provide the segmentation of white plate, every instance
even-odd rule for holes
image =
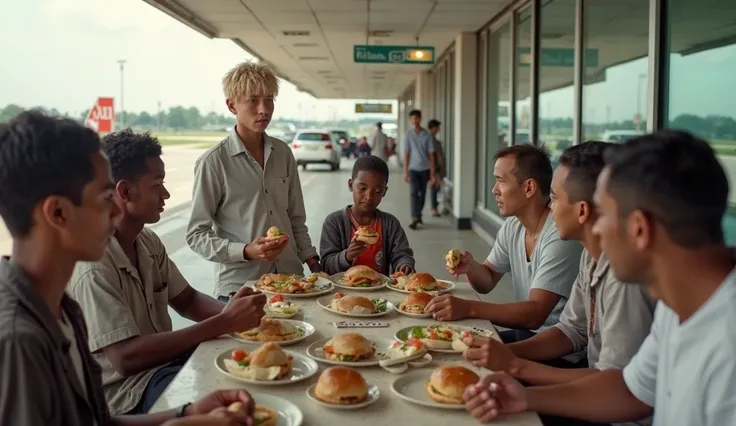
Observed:
[[[264,406],[278,412],[279,416],[277,420],[277,426],[301,426],[303,422],[303,415],[301,410],[293,403],[283,398],[270,395],[262,394],[258,393],[254,399],[256,404]]]
[[[308,293],[284,293],[267,290],[261,288],[256,282],[253,286],[253,288],[264,293],[268,295],[275,295],[279,294],[284,296],[288,298],[306,298],[318,296],[326,294],[332,291],[335,286],[331,280],[322,277],[318,277],[316,281],[316,291]]]
[[[428,291],[426,292],[435,295],[449,293],[453,291],[456,286],[454,282],[450,281],[437,279],[436,281],[445,285],[445,287],[441,289],[433,291]],[[394,291],[406,294],[411,294],[415,292],[395,287],[390,284],[386,286],[387,288]]]
[[[431,318],[432,315],[429,313],[420,313],[422,314],[415,313],[411,313],[403,311],[399,308],[400,304],[395,306],[396,312],[409,317],[414,318],[422,319]]]
[[[368,396],[366,400],[360,403],[348,405],[334,404],[327,403],[320,400],[315,396],[314,391],[316,385],[311,385],[306,392],[308,398],[319,405],[340,410],[353,410],[363,408],[376,402],[380,396],[380,392],[377,386],[373,385],[369,385],[368,390]]]
[[[430,379],[431,371],[425,370],[415,372],[396,378],[391,385],[392,392],[400,398],[412,403],[428,407],[452,410],[465,410],[464,404],[444,404],[438,403],[430,399],[426,392],[425,388],[426,382]]]
[[[329,295],[316,299],[319,306],[328,311],[340,315],[350,317],[362,318],[369,317],[379,317],[384,316],[388,314],[396,308],[390,301],[387,301],[386,311],[372,314],[362,314],[350,313],[342,312],[331,309],[331,302],[335,296]],[[371,299],[370,297],[367,298]]]
[[[327,359],[324,354],[322,347],[331,339],[323,339],[313,343],[307,348],[306,352],[308,356],[317,361],[327,364],[354,367],[367,367],[379,365],[379,361],[383,358],[389,347],[393,342],[392,340],[379,338],[380,339],[370,339],[374,344],[376,350],[372,358],[355,362],[347,362]]]
[[[291,318],[301,313],[301,308],[297,311],[292,314],[288,315],[285,314],[281,312],[275,311],[271,311],[267,304],[264,308],[264,312],[268,315],[268,317],[277,319],[284,318]]]
[[[347,286],[342,283],[342,278],[346,272],[341,272],[331,276],[330,279],[334,284],[337,288],[356,291],[375,291],[380,290],[386,288],[388,282],[390,282],[390,278],[382,274],[378,274],[383,283],[377,286],[367,287],[357,287]]]
[[[461,332],[470,331],[484,337],[491,337],[494,333],[490,330],[473,327],[451,324],[441,324],[443,325],[451,327]],[[427,328],[430,325],[417,325],[411,326],[403,328],[397,331],[394,336],[399,341],[404,342],[409,339],[407,337],[410,330],[415,327]],[[460,354],[463,352],[452,349],[435,349],[427,347],[429,351],[441,353]]]
[[[310,336],[315,333],[315,328],[309,323],[303,321],[295,320],[278,319],[278,321],[290,324],[293,326],[302,328],[304,332],[301,336],[291,340],[274,342],[279,344],[281,346],[287,346],[295,344],[302,341],[306,339]],[[260,345],[265,342],[247,340],[241,337],[234,333],[230,333],[229,337],[234,338],[233,339],[245,344]]]
[[[274,380],[258,380],[241,377],[228,372],[224,364],[224,359],[230,359],[232,350],[219,354],[215,359],[215,366],[224,375],[234,380],[248,384],[270,386],[286,385],[296,383],[307,379],[313,376],[318,370],[318,364],[313,360],[303,355],[290,351],[285,352],[293,358],[293,364],[291,374],[282,379]]]

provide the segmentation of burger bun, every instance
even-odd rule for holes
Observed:
[[[434,370],[429,380],[426,382],[425,389],[429,397],[434,401],[442,404],[463,405],[463,393],[467,387],[478,382],[480,378],[477,374],[465,367],[457,365],[444,365]]]

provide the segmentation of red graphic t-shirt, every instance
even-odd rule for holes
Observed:
[[[365,226],[376,231],[379,237],[377,243],[368,246],[353,262],[352,266],[360,265],[367,266],[380,273],[383,273],[384,269],[384,257],[382,231],[381,221],[377,218],[369,225]],[[351,221],[352,225],[350,235],[350,241],[354,238],[356,230],[360,226],[355,219],[349,209],[347,209],[347,214]]]

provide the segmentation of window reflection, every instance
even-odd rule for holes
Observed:
[[[582,122],[583,126],[583,139],[588,140],[593,139],[620,142],[642,133],[646,128],[646,97],[648,77],[648,60],[649,14],[648,1],[628,1],[590,0],[585,2],[584,15],[584,50],[583,55],[584,77]]]
[[[530,109],[531,103],[530,92],[531,72],[532,74],[531,61],[531,31],[532,27],[531,16],[531,7],[527,7],[518,13],[517,22],[516,72],[515,79],[516,100],[515,109],[515,133],[514,144],[517,145],[530,142],[530,127],[531,113]]]
[[[487,117],[485,161],[481,164],[485,171],[485,208],[497,212],[498,208],[492,191],[495,181],[493,174],[493,157],[498,149],[506,145],[509,126],[510,80],[510,66],[513,62],[510,47],[510,25],[507,21],[499,27],[493,30],[488,38],[487,63],[487,87],[486,110]]]
[[[729,212],[724,221],[726,239],[729,244],[736,243],[736,194],[733,189],[736,175],[736,88],[736,27],[734,18],[736,14],[736,3],[732,0],[700,0],[696,2],[684,0],[671,0],[668,4],[668,80],[666,126],[690,131],[710,141],[724,167],[731,187]]]
[[[539,110],[538,128],[539,140],[547,146],[551,153],[553,166],[557,166],[557,160],[564,149],[572,145],[573,139],[574,95],[575,22],[576,0],[555,0],[545,3],[541,10],[541,19],[540,23],[541,33]]]

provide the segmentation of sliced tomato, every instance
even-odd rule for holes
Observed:
[[[338,299],[344,297],[344,293],[340,292],[339,292],[334,295],[334,299]]]
[[[406,341],[406,343],[407,345],[412,346],[418,349],[420,349],[423,347],[423,343],[419,339],[415,338],[412,338]]]
[[[231,354],[231,358],[237,362],[241,361],[247,357],[247,352],[246,352],[241,349],[234,349]]]
[[[327,346],[323,347],[323,349],[324,352],[329,354],[333,353],[333,348],[330,346]]]
[[[282,295],[276,295],[270,299],[269,303],[283,302],[284,300],[284,296]]]

